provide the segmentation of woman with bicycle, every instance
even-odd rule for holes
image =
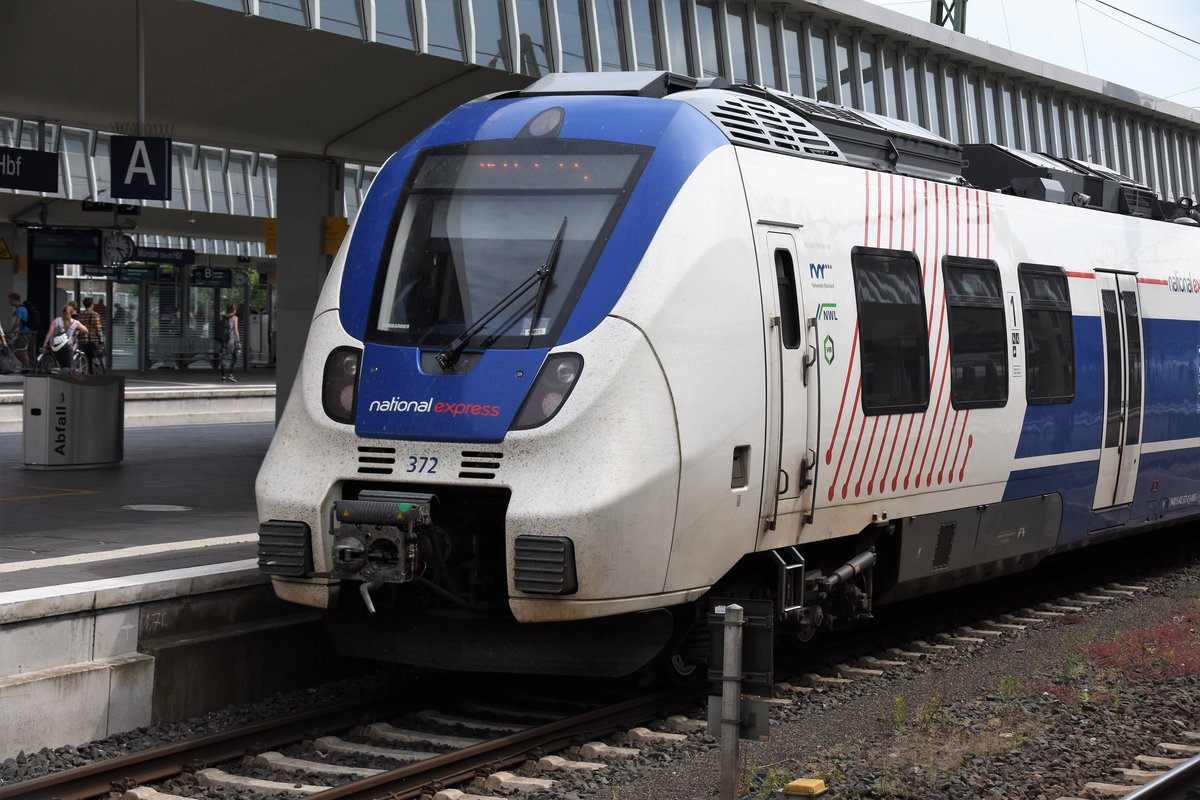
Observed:
[[[87,334],[88,330],[83,324],[72,318],[72,311],[70,305],[63,305],[60,317],[56,318],[48,330],[41,349],[42,354],[48,350],[53,353],[61,369],[66,369],[69,374],[74,374],[74,357],[76,337],[80,333]]]

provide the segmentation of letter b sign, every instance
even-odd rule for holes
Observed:
[[[171,139],[157,137],[140,137],[112,136],[111,141],[111,197],[121,199],[169,200],[171,195],[171,176],[170,163]]]

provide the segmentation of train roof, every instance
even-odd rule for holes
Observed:
[[[496,94],[491,99],[575,95],[606,95],[665,98],[689,104],[707,116],[734,144],[793,156],[969,186],[1041,200],[1145,218],[1162,219],[1200,226],[1200,214],[1190,197],[1166,203],[1148,187],[1099,164],[988,143],[960,145],[906,121],[799,96],[755,84],[732,85],[721,78],[696,79],[670,72],[551,73],[520,91]]]

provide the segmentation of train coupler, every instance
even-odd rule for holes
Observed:
[[[420,575],[424,568],[420,544],[421,533],[432,525],[431,508],[436,495],[382,491],[362,491],[356,499],[336,500],[333,507],[334,534],[332,575],[337,578],[362,580],[372,588],[388,583],[405,583]]]

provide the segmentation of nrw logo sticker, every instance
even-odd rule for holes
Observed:
[[[810,279],[815,287],[830,288],[834,285],[833,276],[834,268],[832,264],[824,263],[815,263],[809,262]]]
[[[433,397],[423,400],[408,400],[397,397],[393,397],[387,400],[373,400],[368,407],[368,412],[448,414],[453,417],[462,415],[478,417],[498,417],[501,410],[501,406],[466,403],[451,403],[436,401]]]

